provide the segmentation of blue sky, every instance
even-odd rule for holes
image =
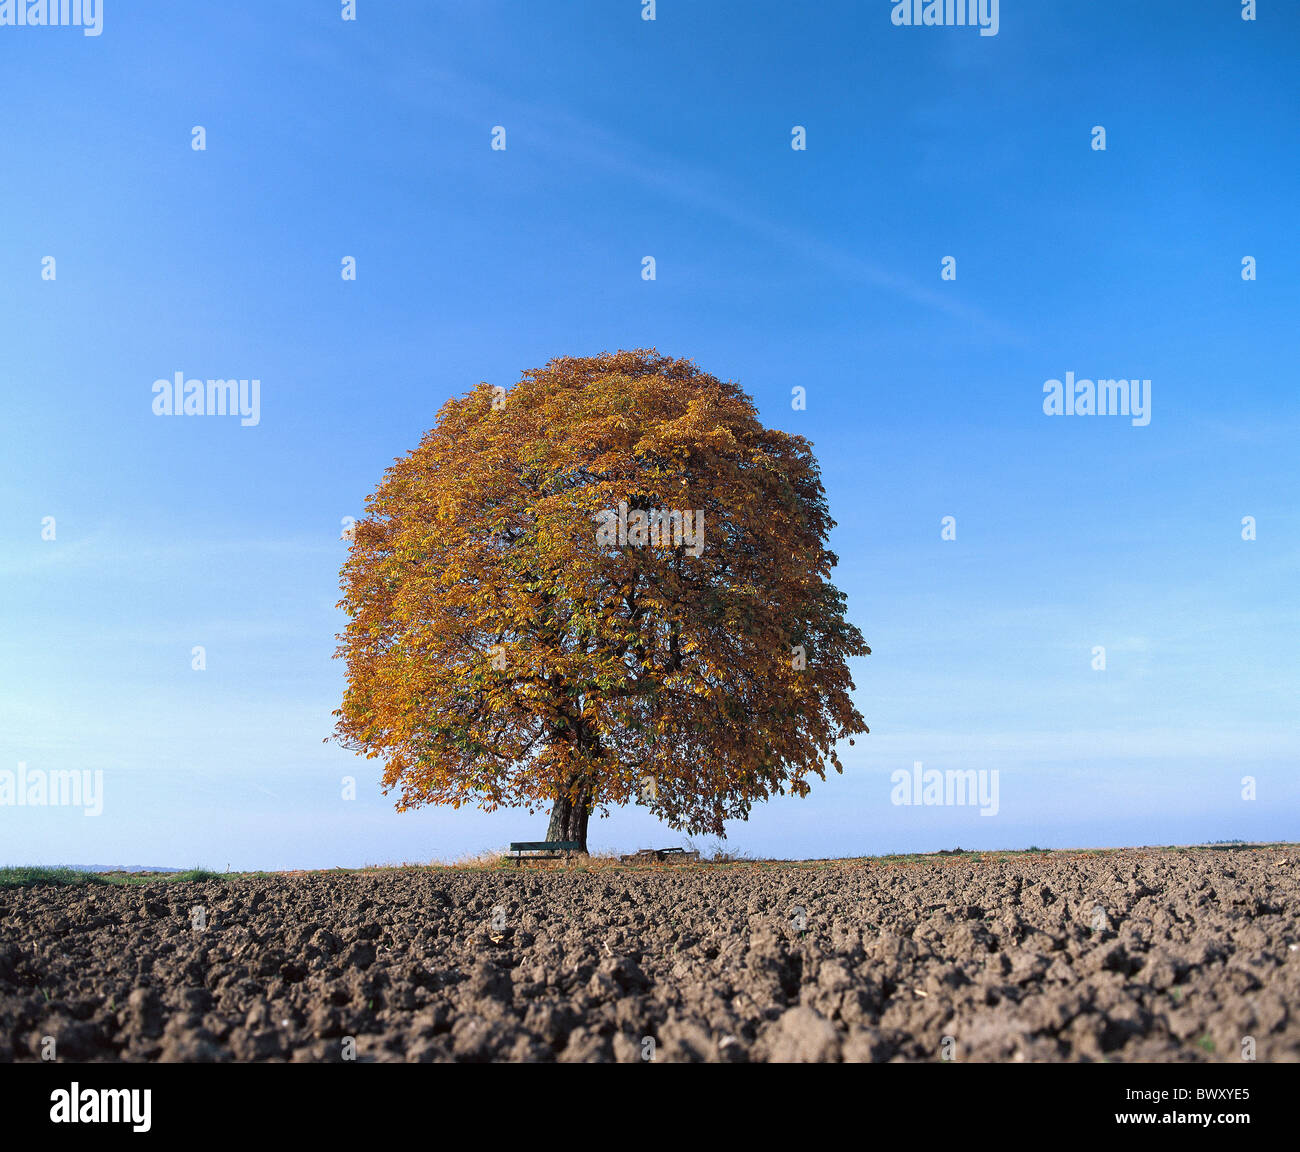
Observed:
[[[771,802],[728,830],[733,848],[757,855],[806,856],[962,847],[1072,846],[1298,838],[1297,365],[1300,7],[1264,1],[1254,23],[1229,2],[1094,5],[1003,0],[998,33],[892,26],[889,3],[660,2],[650,23],[636,1],[444,4],[361,1],[353,23],[332,2],[149,6],[105,2],[103,31],[0,27],[4,179],[0,184],[0,770],[103,771],[104,810],[0,806],[0,863],[96,862],[284,868],[445,859],[543,834],[544,815],[427,810],[397,815],[378,787],[379,767],[325,742],[343,682],[334,650],[343,517],[357,516],[388,463],[414,446],[444,400],[483,380],[504,386],[553,357],[651,345],[743,385],[767,423],[813,440],[836,521],[837,581],[875,654],[855,664],[856,700],[872,729],[808,799]],[[261,380],[261,420],[155,417],[152,383],[176,374]],[[1150,379],[1152,421],[1044,415],[1042,385],[1065,375]],[[891,804],[891,772],[927,768],[998,771],[1000,811]],[[636,809],[592,823],[593,850],[683,842]]]

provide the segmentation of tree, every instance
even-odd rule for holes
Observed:
[[[828,763],[842,772],[835,742],[869,730],[850,698],[849,658],[870,653],[859,630],[844,620],[845,598],[827,579],[837,557],[825,547],[831,521],[817,465],[805,438],[763,428],[747,395],[686,362],[640,350],[557,360],[525,374],[509,392],[483,385],[445,404],[418,447],[390,467],[355,528],[341,580],[347,624],[339,639],[348,679],[334,734],[345,746],[385,760],[384,791],[399,790],[398,810],[432,804],[552,808],[547,839],[586,842],[590,813],[637,800],[674,828],[723,837],[726,819],[746,818],[753,803],[787,792],[803,796]]]

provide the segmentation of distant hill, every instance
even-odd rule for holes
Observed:
[[[73,864],[52,865],[77,871],[96,873],[113,872],[125,872],[129,873],[144,872],[175,873],[183,870],[178,868],[134,865]]]

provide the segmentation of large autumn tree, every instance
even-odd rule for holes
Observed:
[[[850,697],[849,658],[870,653],[858,629],[845,621],[845,598],[828,580],[837,557],[826,548],[831,521],[816,462],[805,438],[764,428],[746,394],[685,362],[638,350],[552,361],[506,390],[485,385],[445,404],[419,446],[391,466],[355,528],[342,576],[347,684],[335,732],[342,744],[386,761],[384,790],[400,789],[399,811],[426,804],[551,807],[547,839],[586,842],[590,813],[637,800],[674,828],[724,836],[724,824],[775,793],[805,795],[828,764],[841,771],[836,742],[868,730]]]

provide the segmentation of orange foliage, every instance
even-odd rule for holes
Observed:
[[[840,771],[835,741],[868,730],[852,701],[847,659],[870,653],[859,631],[844,620],[844,597],[827,579],[837,558],[824,547],[831,526],[818,469],[806,439],[762,427],[747,395],[686,362],[641,350],[558,360],[524,375],[508,394],[483,385],[445,404],[419,446],[389,469],[356,528],[341,578],[347,627],[339,640],[348,675],[335,738],[386,763],[384,788],[400,790],[399,810],[426,804],[541,807],[572,803],[585,813],[639,800],[676,829],[722,836],[724,819],[745,818],[752,804],[778,792],[804,795],[828,762]],[[612,547],[597,538],[597,516],[624,503],[633,508],[702,511],[704,549],[696,556],[684,544]]]

